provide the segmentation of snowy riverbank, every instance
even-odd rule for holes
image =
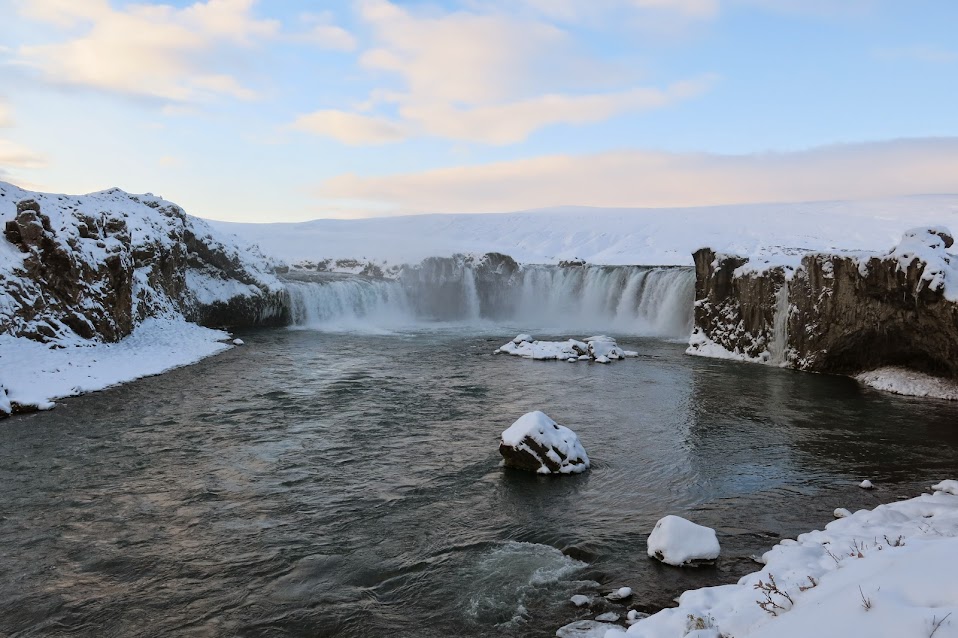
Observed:
[[[944,481],[932,487],[936,493],[860,511],[827,524],[824,530],[800,535],[797,540],[784,540],[761,557],[765,567],[734,584],[689,591],[680,596],[678,607],[666,609],[625,629],[609,628],[593,635],[615,638],[621,636],[644,638],[723,638],[786,638],[862,636],[896,638],[910,636],[943,638],[958,636],[958,495],[958,481]]]
[[[101,343],[78,339],[69,345],[53,347],[30,339],[0,335],[0,415],[11,412],[11,402],[28,408],[51,409],[56,399],[98,390],[194,363],[233,347],[224,341],[231,337],[228,333],[199,326],[179,318],[173,319],[149,318],[136,327],[132,334],[116,343]]]

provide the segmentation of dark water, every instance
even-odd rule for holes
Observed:
[[[958,476],[958,405],[898,398],[862,389],[854,381],[684,356],[682,346],[654,340],[620,339],[643,356],[608,366],[530,361],[489,354],[512,334],[478,336],[455,331],[375,336],[275,330],[244,335],[248,345],[192,367],[66,402],[52,412],[14,418],[0,425],[0,635],[355,636],[549,636],[560,625],[589,615],[566,602],[572,593],[599,593],[627,584],[637,592],[631,606],[655,609],[686,588],[728,582],[756,567],[748,559],[783,538],[827,524],[835,507],[861,508],[917,494],[934,480]],[[501,469],[496,446],[499,433],[521,414],[540,408],[578,432],[595,465],[583,476],[544,478]],[[679,570],[657,565],[645,556],[645,538],[657,519],[671,512],[717,528],[724,553],[715,569]],[[855,487],[866,476],[879,487],[871,493]]]

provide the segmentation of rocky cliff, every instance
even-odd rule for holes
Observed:
[[[116,189],[80,196],[33,193],[0,181],[0,225],[4,231],[0,243],[0,333],[63,345],[81,340],[117,342],[147,317],[180,315],[207,326],[227,327],[281,324],[288,322],[286,291],[272,273],[273,265],[254,249],[219,236],[203,221],[189,216],[177,205],[152,195],[132,195]]]
[[[721,356],[820,372],[854,374],[887,366],[905,368],[943,377],[958,378],[958,257],[947,252],[953,245],[952,235],[944,228],[922,228],[907,232],[898,246],[884,253],[812,253],[759,263],[739,256],[718,254],[707,248],[695,252],[696,278],[695,326],[688,353],[709,356]]]

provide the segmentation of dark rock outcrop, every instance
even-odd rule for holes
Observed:
[[[886,253],[806,254],[793,272],[782,266],[753,268],[747,259],[702,249],[695,253],[696,275],[695,331],[689,353],[706,353],[712,343],[746,360],[774,363],[803,370],[832,373],[853,374],[885,366],[901,367],[950,378],[958,378],[958,298],[955,289],[958,262],[945,250],[953,245],[952,235],[942,228],[909,230],[898,247]]]
[[[481,310],[484,316],[494,317],[507,316],[512,312],[515,298],[511,288],[520,284],[519,265],[512,257],[499,253],[489,253],[480,256],[456,255],[449,257],[431,257],[414,266],[404,266],[398,276],[408,293],[417,313],[421,316],[443,319],[452,319],[466,317]]]
[[[134,327],[147,317],[181,315],[208,326],[229,327],[282,324],[288,322],[288,301],[283,288],[268,271],[270,264],[261,255],[217,239],[205,222],[186,215],[180,207],[151,195],[134,196],[115,189],[77,198],[28,192],[0,182],[0,219],[5,217],[2,240],[15,252],[0,261],[0,333],[47,342],[68,342],[78,338],[114,342],[130,334]],[[210,294],[210,284],[195,290],[188,283],[189,275],[205,284],[221,281],[223,294]]]

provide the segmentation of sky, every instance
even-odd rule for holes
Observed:
[[[224,220],[266,222],[440,212],[502,212],[563,205],[652,207],[872,198],[913,194],[958,193],[958,39],[958,3],[953,0],[333,0],[214,0],[157,2],[116,0],[0,0],[0,178],[34,190],[82,193],[113,187],[163,195],[197,216]]]

